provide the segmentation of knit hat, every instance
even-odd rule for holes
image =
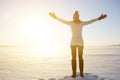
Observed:
[[[75,11],[74,15],[73,16],[73,20],[79,19],[79,15],[78,11]]]

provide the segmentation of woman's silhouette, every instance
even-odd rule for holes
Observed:
[[[76,57],[76,51],[78,50],[79,65],[80,72],[80,76],[83,77],[84,77],[84,64],[83,55],[83,51],[84,45],[82,35],[82,30],[83,26],[93,23],[93,22],[101,20],[107,17],[107,15],[105,14],[100,15],[99,17],[88,21],[82,21],[79,19],[79,15],[78,11],[74,11],[76,12],[73,14],[73,20],[71,21],[67,21],[60,18],[55,15],[55,13],[51,13],[50,11],[49,15],[55,19],[56,19],[61,22],[70,26],[72,34],[71,44],[71,48],[72,60],[71,59],[72,72],[73,72],[71,77],[75,78],[76,76],[76,68],[77,67],[76,64],[77,66],[76,62],[77,64]]]

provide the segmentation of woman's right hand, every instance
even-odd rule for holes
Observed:
[[[54,12],[50,12],[49,15],[55,19],[57,18]]]

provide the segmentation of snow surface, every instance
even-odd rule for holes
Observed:
[[[85,73],[84,78],[80,77],[79,74],[78,72],[76,78],[71,78],[73,77],[67,76],[67,75],[62,78],[57,78],[59,79],[55,78],[50,78],[47,80],[112,80],[114,79],[110,79],[99,77],[98,75],[94,75],[90,73]],[[40,78],[42,79],[37,79],[40,80],[46,80],[44,79]]]

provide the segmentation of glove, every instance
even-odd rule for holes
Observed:
[[[101,14],[101,16],[97,19],[100,20],[101,20],[107,17],[107,15],[105,14]]]
[[[54,18],[56,19],[57,18],[55,14],[56,13],[51,13],[50,11],[49,15]]]

